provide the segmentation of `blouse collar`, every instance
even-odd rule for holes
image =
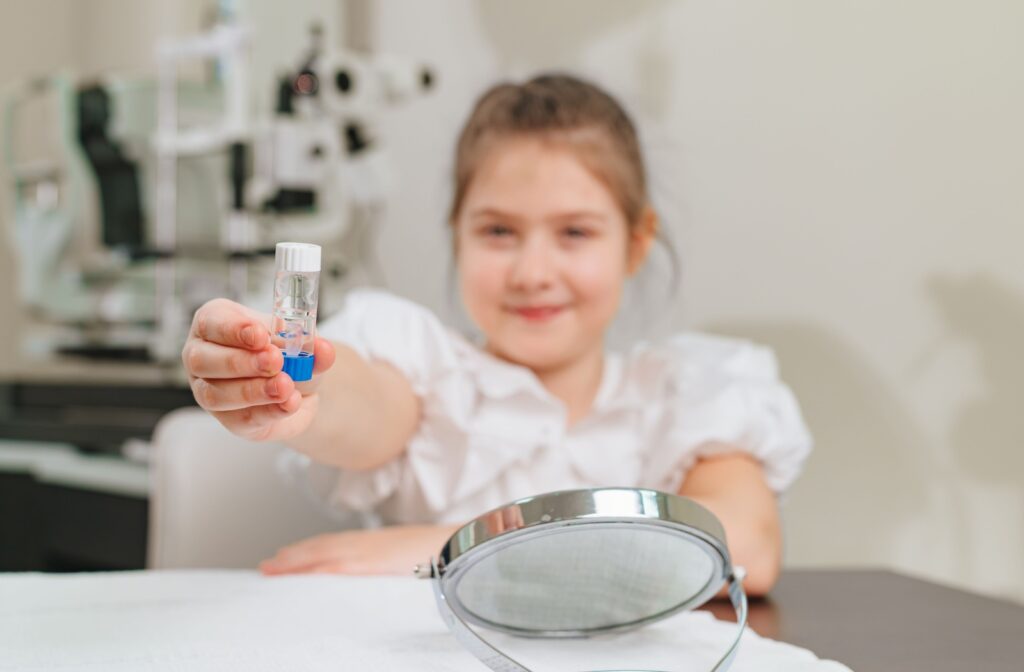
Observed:
[[[457,348],[475,377],[478,387],[485,396],[492,398],[505,398],[524,393],[551,402],[560,402],[546,389],[533,371],[527,367],[500,359],[458,333],[454,333]],[[620,353],[606,352],[600,385],[593,403],[592,412],[641,407],[644,403],[637,385],[627,379],[631,369]]]

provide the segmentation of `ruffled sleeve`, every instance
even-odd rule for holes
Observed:
[[[439,387],[446,388],[440,381],[458,366],[452,335],[432,312],[417,304],[380,290],[361,289],[349,293],[342,311],[318,327],[320,337],[347,345],[369,361],[385,362],[393,367],[408,380],[415,394],[422,399]],[[439,442],[413,439],[401,456],[380,467],[368,470],[345,470],[313,464],[309,467],[312,472],[331,472],[334,476],[334,485],[324,497],[332,508],[369,511],[400,488],[407,488],[414,483],[420,487],[434,487],[448,481],[451,457],[439,454],[443,447]]]
[[[662,360],[666,377],[665,405],[656,419],[645,470],[646,485],[676,493],[686,473],[699,458],[739,449],[753,455],[762,465],[768,486],[777,493],[785,491],[799,474],[813,444],[794,395],[779,378],[777,362],[771,350],[745,341],[700,334],[687,333],[671,339],[667,347],[650,356]]]

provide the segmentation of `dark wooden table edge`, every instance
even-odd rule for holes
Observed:
[[[750,599],[749,627],[759,635],[809,649],[821,658],[835,660],[858,672],[951,672],[955,670],[984,670],[988,672],[1020,672],[1024,667],[1024,605],[1014,600],[980,594],[887,567],[827,568],[787,568],[768,597]],[[736,620],[729,602],[716,600],[705,608],[724,620]]]

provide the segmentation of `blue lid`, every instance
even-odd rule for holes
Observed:
[[[297,356],[284,355],[283,372],[289,375],[296,382],[311,380],[313,371],[315,358],[312,354],[305,352],[300,352]]]

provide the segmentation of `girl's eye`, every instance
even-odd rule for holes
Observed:
[[[482,230],[485,236],[496,238],[506,237],[514,233],[510,227],[498,224],[484,226]]]
[[[590,236],[590,231],[581,227],[568,227],[563,230],[563,236],[572,239],[584,239]]]

